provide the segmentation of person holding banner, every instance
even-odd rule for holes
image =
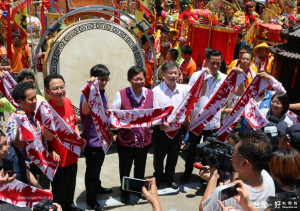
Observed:
[[[141,128],[137,128],[127,129],[123,128],[118,130],[117,147],[119,158],[119,166],[120,178],[121,184],[123,176],[129,176],[132,164],[134,162],[134,178],[144,179],[145,170],[146,164],[147,154],[151,140],[151,129],[148,127],[143,127]],[[153,91],[144,87],[145,83],[145,72],[143,68],[139,66],[134,66],[129,69],[127,73],[128,81],[130,82],[131,86],[121,90],[117,93],[113,102],[110,108],[113,109],[129,110],[142,109],[148,109],[156,107],[154,97]],[[129,192],[121,190],[121,201],[125,204],[129,203]],[[142,197],[139,193],[137,197]]]
[[[23,182],[31,184],[41,189],[46,188],[47,190],[50,186],[50,182],[46,175],[44,175],[42,171],[33,164],[30,163],[30,171],[25,165],[25,158],[27,161],[28,157],[25,148],[25,142],[20,140],[20,136],[19,127],[21,127],[18,123],[16,118],[17,114],[24,114],[26,115],[38,141],[41,142],[44,148],[50,152],[49,147],[47,141],[43,138],[42,129],[39,121],[34,118],[34,112],[36,108],[36,103],[37,103],[35,90],[32,84],[28,82],[21,82],[14,87],[12,94],[14,101],[18,103],[19,107],[8,119],[7,130],[8,141],[15,152],[13,152],[19,160],[18,163],[22,163],[21,159],[24,160],[24,165],[19,165],[17,172],[17,179]],[[59,161],[60,157],[55,151],[52,151],[52,155],[55,161]],[[39,183],[32,174],[33,173],[37,176]],[[51,138],[46,137],[48,141]],[[33,172],[32,169],[36,169]]]
[[[217,91],[227,77],[228,76],[220,72],[220,69],[222,61],[222,56],[221,51],[213,50],[207,53],[207,67],[212,77],[206,79],[207,84],[205,94],[203,97],[201,97],[191,114],[191,118],[196,115],[202,110],[209,100]],[[217,132],[217,130],[220,126],[221,112],[221,108],[218,112],[199,135],[197,135],[191,132],[189,138],[189,142],[190,144],[186,156],[185,170],[183,175],[181,176],[180,181],[183,182],[187,181],[192,173],[193,169],[193,164],[195,160],[196,145],[200,143],[201,138],[203,137],[203,140]],[[188,85],[192,86],[200,75],[200,72],[195,72],[192,76]],[[244,82],[239,87],[235,89],[234,94],[237,95],[242,95],[244,88]],[[239,73],[243,73],[243,70],[239,68],[234,68],[233,70]]]
[[[101,206],[96,199],[96,193],[104,194],[108,194],[112,192],[112,189],[102,187],[100,179],[100,173],[103,162],[104,162],[105,154],[101,146],[102,145],[97,133],[87,101],[82,94],[80,101],[80,114],[82,126],[82,137],[87,141],[87,145],[84,151],[86,162],[85,182],[86,190],[86,202],[89,206],[95,210],[103,210]],[[105,88],[110,78],[109,79],[110,72],[106,66],[101,64],[98,64],[91,68],[90,73],[91,78],[87,81],[93,82],[98,78],[101,99],[103,103],[104,109],[106,112],[107,108],[107,97],[105,92]],[[108,117],[106,121],[109,121]]]
[[[153,130],[154,150],[154,176],[156,179],[157,184],[159,187],[160,182],[165,181],[168,185],[174,189],[178,189],[179,185],[177,181],[174,180],[174,175],[181,143],[181,138],[182,132],[181,128],[176,134],[175,137],[171,139],[166,135],[165,130],[170,126],[163,124],[159,126],[155,126]],[[189,86],[181,84],[177,84],[178,76],[178,66],[176,62],[168,62],[162,65],[162,75],[164,78],[164,82],[154,88],[153,90],[156,101],[158,107],[164,107],[168,106],[173,105],[175,109],[180,106],[183,101],[189,92],[190,89]],[[164,174],[164,160],[167,154],[167,159]]]
[[[78,156],[74,153],[69,150],[65,147],[57,140],[53,139],[51,143],[51,147],[60,155],[61,160],[58,168],[53,180],[52,185],[53,200],[61,205],[63,210],[81,210],[73,205],[73,200],[75,191],[77,168]],[[50,98],[48,102],[52,107],[72,129],[79,135],[80,133],[77,124],[77,120],[72,103],[70,99],[65,97],[66,93],[66,88],[65,84],[64,79],[61,75],[56,74],[52,74],[47,76],[44,80],[44,84],[45,90],[47,94]],[[85,146],[85,143],[81,146],[82,150]]]

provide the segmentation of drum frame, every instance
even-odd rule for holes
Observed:
[[[35,76],[36,76],[38,60],[38,56],[41,50],[41,48],[47,36],[51,33],[53,33],[57,32],[60,26],[60,22],[61,22],[68,17],[75,14],[76,13],[87,11],[95,11],[103,13],[115,18],[123,23],[128,27],[131,27],[131,29],[136,28],[138,23],[137,20],[132,17],[126,13],[120,10],[107,6],[100,5],[96,5],[94,6],[90,6],[79,8],[68,13],[61,17],[50,26],[45,32],[39,42],[36,49],[35,53],[33,57],[33,68]],[[119,17],[114,14],[113,12],[117,12],[129,18],[134,24],[133,26],[129,26],[126,22]],[[153,54],[153,58],[156,58],[156,55],[153,43],[152,43],[148,34],[144,30],[144,33],[142,30],[142,34],[145,35],[149,43]],[[155,81],[157,77],[157,66],[155,62],[154,65],[154,70],[153,81]],[[36,89],[39,94],[41,94],[36,78],[35,82],[36,84]],[[139,41],[139,42],[141,46],[141,42],[140,39],[136,39],[138,38],[136,34],[132,31],[133,34],[137,41]]]

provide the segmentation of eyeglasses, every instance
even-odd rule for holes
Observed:
[[[50,90],[54,91],[58,91],[59,89],[63,91],[65,90],[66,86],[64,85],[60,86],[58,86],[50,88]]]
[[[236,150],[231,150],[232,155],[236,154],[238,156],[242,158],[244,158],[244,156],[243,156],[235,151]]]
[[[110,80],[110,78],[109,77],[105,78],[102,78],[98,77],[98,80],[102,82],[106,82]]]

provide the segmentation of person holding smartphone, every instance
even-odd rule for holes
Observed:
[[[246,130],[240,134],[240,139],[232,152],[232,166],[239,175],[239,179],[243,181],[249,191],[249,198],[251,203],[258,204],[259,210],[264,210],[263,205],[267,203],[268,196],[275,196],[275,186],[272,178],[265,169],[265,163],[261,160],[269,160],[272,152],[272,147],[269,139],[266,134],[261,131]],[[220,197],[220,192],[228,186],[221,186],[217,187],[218,178],[219,178],[218,170],[215,168],[210,168],[209,172],[210,174],[210,178],[206,189],[201,201],[199,208],[200,211],[212,210],[216,211],[221,209],[217,202]],[[225,207],[232,206],[239,209],[242,209],[233,197],[232,197],[223,201],[222,202]]]

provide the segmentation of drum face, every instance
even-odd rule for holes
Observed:
[[[106,87],[106,92],[108,96],[108,103],[111,104],[117,91],[130,85],[127,79],[127,72],[130,67],[136,65],[144,67],[144,59],[139,46],[133,36],[124,28],[114,23],[98,19],[91,19],[89,20],[81,21],[69,26],[56,37],[53,45],[46,55],[45,59],[46,63],[44,71],[44,75],[55,73],[61,74],[65,79],[67,90],[66,96],[72,100],[74,106],[78,108],[81,94],[80,89],[86,82],[86,81],[90,76],[90,69],[97,64],[103,64],[107,66],[110,71],[110,80]]]

